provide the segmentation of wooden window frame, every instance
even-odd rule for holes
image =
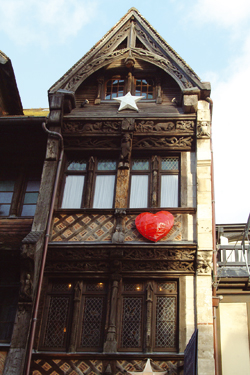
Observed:
[[[179,318],[179,294],[178,279],[170,279],[166,278],[162,279],[155,278],[153,279],[138,279],[128,280],[124,279],[120,287],[119,292],[118,321],[118,351],[121,352],[146,352],[146,332],[147,310],[147,295],[146,288],[148,283],[153,284],[152,311],[151,330],[152,334],[151,339],[152,351],[155,352],[178,352],[178,340],[179,326],[178,322]],[[161,296],[175,296],[175,319],[174,342],[174,347],[158,347],[155,345],[156,335],[156,320],[157,298],[157,297]],[[141,343],[140,347],[135,348],[131,347],[122,347],[123,318],[123,299],[129,296],[130,297],[136,297],[140,296],[142,299],[142,306],[141,329]],[[157,291],[157,283],[174,283],[176,287],[174,291]],[[142,284],[142,290],[138,293],[134,291],[125,291],[124,286],[127,282],[133,284]]]
[[[3,177],[0,181],[6,181],[10,180],[14,181],[14,185],[12,197],[10,204],[10,209],[8,215],[0,215],[0,217],[8,217],[33,218],[35,215],[22,215],[23,206],[27,204],[24,203],[25,199],[25,195],[27,191],[28,182],[32,180],[41,181],[41,176],[39,175],[34,167],[26,168],[20,167],[20,170],[15,170],[9,173],[3,173]],[[39,193],[39,190],[36,190],[35,193]],[[33,203],[35,206],[38,203]],[[1,202],[0,204],[0,211],[1,209]]]
[[[157,170],[158,174],[157,179],[157,187],[153,186],[153,175],[155,170],[153,163],[154,163],[152,157],[139,157],[141,156],[131,158],[130,175],[129,189],[128,200],[128,207],[130,207],[130,199],[131,191],[132,175],[148,175],[148,204],[147,208],[156,207],[161,208],[169,208],[161,205],[161,176],[166,175],[178,175],[178,205],[175,207],[180,207],[181,185],[181,169],[180,171],[181,165],[181,157],[179,154],[167,155],[154,155],[153,158],[156,156],[158,165]],[[163,170],[161,167],[161,161],[166,158],[178,158],[178,170]],[[132,170],[132,164],[135,159],[141,160],[139,159],[144,159],[149,161],[149,170]],[[153,199],[152,200],[153,193],[156,193],[157,198],[156,199],[157,203],[155,207],[152,203]]]
[[[116,93],[112,91],[113,87],[113,81],[118,81],[118,86],[117,95],[114,97],[117,97],[125,95],[126,88],[127,84],[127,77],[125,77],[118,75],[119,76],[114,76],[105,81],[104,90],[104,100],[107,101],[114,100],[112,97],[113,93],[114,94]],[[124,82],[122,86],[123,86],[122,95],[118,95],[119,91],[119,86],[120,86],[119,82],[122,81]],[[107,94],[108,81],[109,82],[112,81],[111,85],[111,89],[110,93],[111,94]],[[110,98],[105,98],[108,96],[106,95],[110,95]]]
[[[154,81],[152,78],[138,77],[134,77],[134,83],[133,94],[136,96],[143,96],[143,87],[146,87],[146,97],[140,100],[154,101],[156,99],[155,96],[155,86]],[[140,94],[136,95],[137,87],[137,81],[141,81],[140,86]],[[149,86],[152,86],[152,98],[148,98],[149,93],[148,88],[149,90]],[[147,81],[147,85],[145,85],[143,84],[143,80]],[[152,85],[149,84],[148,81],[152,80]]]
[[[65,163],[65,169],[64,174],[62,179],[62,183],[60,201],[60,209],[74,209],[69,207],[67,208],[62,207],[65,186],[66,184],[66,177],[70,175],[76,175],[85,176],[84,186],[83,187],[81,199],[81,205],[76,209],[87,208],[93,208],[94,198],[95,197],[96,179],[97,176],[106,175],[115,175],[115,181],[113,199],[112,208],[114,207],[115,199],[115,195],[117,180],[117,176],[118,162],[117,158],[106,157],[106,159],[96,156],[91,156],[88,161],[87,158],[82,158],[72,157],[67,159]],[[67,168],[71,160],[79,160],[86,161],[87,166],[85,171],[68,171]],[[98,170],[98,162],[102,160],[111,160],[116,162],[116,170]]]
[[[95,281],[86,279],[67,279],[55,280],[51,279],[48,286],[48,290],[46,296],[41,327],[44,327],[40,334],[39,343],[39,350],[51,352],[68,352],[71,342],[71,333],[74,322],[74,317],[77,313],[77,323],[79,327],[74,343],[77,352],[98,352],[102,351],[105,333],[105,322],[107,313],[108,285],[107,280],[99,279]],[[81,346],[81,338],[83,330],[83,326],[84,304],[87,296],[101,296],[103,299],[103,308],[100,332],[100,346],[85,347]],[[65,297],[65,296],[69,297],[69,305],[65,328],[64,346],[58,347],[46,346],[46,334],[48,325],[50,302],[53,297]],[[75,300],[75,287],[78,281],[83,283],[83,287],[79,297],[79,301],[80,311],[77,312],[78,307],[74,306]],[[102,291],[87,291],[86,289],[87,285],[94,284],[103,283],[104,287]],[[52,290],[55,284],[64,285],[71,285],[70,291],[60,291]]]
[[[112,89],[109,95],[111,96],[110,98],[106,98],[107,94],[107,88],[108,82],[117,80],[120,81],[124,81],[123,88],[123,93],[122,95],[116,95],[116,97],[123,96],[128,92],[128,86],[129,88],[131,85],[131,89],[129,91],[131,91],[131,95],[136,96],[143,96],[142,85],[142,81],[144,80],[148,81],[152,81],[152,98],[148,98],[148,88],[149,84],[147,84],[146,98],[140,99],[143,101],[151,102],[155,102],[156,100],[156,88],[155,81],[154,77],[149,76],[149,77],[139,74],[140,75],[131,76],[131,81],[127,74],[126,76],[120,75],[115,75],[103,82],[103,86],[102,93],[102,99],[103,97],[102,103],[109,102],[114,100],[112,97]],[[140,95],[136,95],[136,81],[141,81],[141,84]],[[112,84],[111,87],[113,87]],[[118,94],[118,90],[117,93]]]

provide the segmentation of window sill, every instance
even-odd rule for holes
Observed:
[[[115,100],[111,99],[108,99],[104,100],[100,100],[100,103],[97,104],[109,104],[113,103],[117,104],[119,103]],[[143,99],[138,102],[139,104],[148,103],[156,103],[156,99]]]
[[[190,207],[165,207],[153,208],[147,207],[149,208],[116,208],[108,209],[86,208],[81,208],[77,209],[73,208],[72,209],[68,208],[66,209],[60,208],[56,210],[55,211],[59,213],[91,213],[96,214],[100,213],[105,214],[109,214],[113,215],[117,211],[126,211],[126,214],[139,214],[143,212],[147,212],[156,213],[160,211],[168,211],[172,213],[177,213],[181,214],[181,213],[185,214],[188,213],[192,214],[196,213],[196,208]]]

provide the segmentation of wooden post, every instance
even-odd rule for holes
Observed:
[[[82,281],[78,281],[74,289],[74,300],[73,317],[71,333],[69,350],[70,352],[74,352],[76,351],[77,343],[77,335],[79,327],[80,308],[81,302],[82,291],[83,285]]]
[[[111,301],[111,309],[110,314],[109,325],[106,342],[104,344],[104,352],[116,352],[117,350],[116,329],[116,322],[117,308],[118,292],[119,280],[115,279],[117,280],[113,280],[112,288]]]

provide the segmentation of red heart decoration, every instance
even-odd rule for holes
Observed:
[[[146,238],[152,241],[157,242],[162,238],[167,235],[172,228],[174,224],[174,216],[169,212],[165,211],[161,211],[155,214],[147,212],[141,214],[136,217],[135,222],[137,230]]]

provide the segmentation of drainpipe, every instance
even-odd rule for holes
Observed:
[[[45,266],[48,247],[50,233],[53,216],[54,207],[59,179],[61,168],[64,151],[63,138],[61,134],[56,132],[50,131],[46,128],[45,122],[41,125],[46,132],[53,137],[60,138],[61,150],[58,162],[56,175],[50,207],[45,238],[44,246],[41,264],[37,292],[33,315],[33,321],[32,319],[30,338],[28,348],[26,370],[25,375],[29,375],[31,362],[32,352],[34,341],[38,312],[39,305],[41,293],[43,278]]]
[[[211,98],[207,96],[206,101],[210,103],[211,124],[210,131],[210,139],[211,161],[211,188],[212,210],[212,228],[213,254],[212,258],[213,268],[213,278],[212,289],[213,311],[213,326],[214,348],[215,371],[215,375],[219,375],[218,362],[218,349],[217,326],[217,308],[214,303],[216,299],[217,291],[217,262],[216,239],[216,234],[215,211],[215,203],[214,180],[214,163],[213,158],[212,135],[212,120],[213,102]]]

